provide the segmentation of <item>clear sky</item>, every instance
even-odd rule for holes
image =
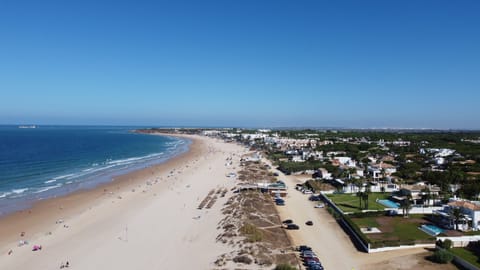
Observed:
[[[206,0],[178,1],[40,1],[2,0],[0,4],[0,124],[97,124],[132,125],[246,126],[282,127],[289,126],[349,127],[456,128],[480,129],[480,1],[413,0],[409,1],[319,1]]]

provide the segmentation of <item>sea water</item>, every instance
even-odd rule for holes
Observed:
[[[39,126],[35,128],[20,128],[16,126],[0,126],[0,215],[28,207],[37,200],[63,195],[82,189],[88,189],[109,181],[115,176],[163,162],[179,154],[188,150],[189,140],[167,136],[154,136],[130,132],[135,128],[123,127],[50,126]]]

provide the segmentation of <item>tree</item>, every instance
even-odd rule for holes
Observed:
[[[370,184],[367,184],[367,185],[363,194],[363,197],[365,209],[368,209],[369,207],[368,201],[369,197],[370,192],[371,194],[371,189]]]
[[[451,218],[454,219],[455,227],[456,230],[458,230],[458,224],[460,220],[464,218],[464,215],[459,207],[453,207],[455,208],[451,208],[450,213]]]
[[[357,191],[356,195],[359,199],[359,208],[361,211],[362,207],[363,193],[362,191]]]
[[[411,195],[409,195],[402,201],[401,205],[404,218],[409,216],[409,212],[412,206],[411,205]]]
[[[354,182],[357,188],[357,191],[356,196],[359,197],[359,208],[360,210],[363,209],[362,206],[362,201],[364,196],[364,192],[362,190],[363,185],[363,181],[360,179],[355,179]]]
[[[421,196],[424,206],[426,201],[427,202],[427,206],[431,205],[430,204],[430,201],[432,197],[430,189],[427,187],[423,189],[422,188],[421,195]]]
[[[369,206],[368,205],[369,193],[367,192],[363,192],[362,197],[363,202],[364,200],[364,208],[367,209],[368,209]]]
[[[433,255],[433,261],[437,262],[438,263],[445,264],[451,262],[453,259],[453,255],[450,253],[448,251],[439,249],[440,250],[436,250]]]

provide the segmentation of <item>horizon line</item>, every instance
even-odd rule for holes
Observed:
[[[320,130],[324,131],[333,130],[339,130],[346,131],[350,130],[359,131],[467,131],[471,132],[480,131],[478,128],[434,128],[424,127],[420,128],[408,127],[347,127],[337,126],[339,127],[331,126],[245,126],[225,126],[221,125],[217,126],[213,125],[150,125],[104,124],[34,124],[30,123],[10,124],[6,124],[0,123],[0,126],[36,126],[37,128],[42,126],[47,127],[90,127],[124,127],[147,128],[183,129],[235,129],[233,128],[242,129],[260,129],[283,130]]]

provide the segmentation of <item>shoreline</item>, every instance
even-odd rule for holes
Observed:
[[[0,249],[0,253],[4,253],[3,246],[8,243],[18,238],[18,233],[29,231],[39,231],[52,223],[44,220],[55,220],[64,219],[78,214],[90,208],[104,198],[107,192],[117,192],[136,185],[141,182],[154,171],[163,171],[177,164],[194,156],[199,150],[199,142],[186,136],[160,133],[158,134],[149,134],[147,135],[160,136],[178,137],[190,140],[186,151],[179,153],[163,162],[145,167],[134,169],[126,173],[111,176],[109,181],[98,184],[91,188],[84,188],[58,196],[49,197],[44,199],[26,202],[27,207],[23,209],[0,215]],[[18,228],[22,228],[20,232]]]
[[[121,157],[118,156],[113,159],[107,158],[104,162],[100,162],[93,156],[88,160],[78,165],[73,156],[69,166],[65,166],[64,171],[58,171],[54,174],[49,174],[50,169],[56,168],[56,164],[50,164],[49,167],[42,167],[41,171],[37,171],[30,184],[25,184],[20,182],[13,186],[8,180],[6,186],[0,193],[0,219],[17,212],[31,209],[35,205],[42,201],[66,196],[81,191],[94,189],[109,183],[121,176],[162,164],[184,153],[189,151],[192,141],[188,138],[179,136],[172,136],[172,134],[162,134],[162,140],[165,140],[161,149],[150,148],[147,153],[134,153]],[[142,135],[150,137],[149,134],[135,130],[128,130],[126,132],[141,139]],[[136,149],[131,147],[132,150]]]
[[[64,197],[47,200],[40,203],[30,210],[17,213],[0,220],[0,269],[54,269],[68,261],[71,267],[78,269],[187,269],[192,266],[198,269],[212,269],[218,256],[233,249],[215,240],[219,232],[218,224],[223,218],[222,209],[232,195],[236,181],[226,176],[240,166],[240,157],[247,151],[244,147],[219,140],[196,135],[179,135],[192,140],[189,151],[172,159],[165,163],[115,178],[115,181],[92,190],[79,192]],[[198,206],[211,194],[218,194],[225,191],[226,196],[220,196],[203,209]],[[188,250],[189,258],[185,260],[179,250]],[[32,251],[33,245],[42,245],[42,251]],[[28,240],[28,245],[18,246],[19,240]],[[233,158],[233,162],[226,162]]]

